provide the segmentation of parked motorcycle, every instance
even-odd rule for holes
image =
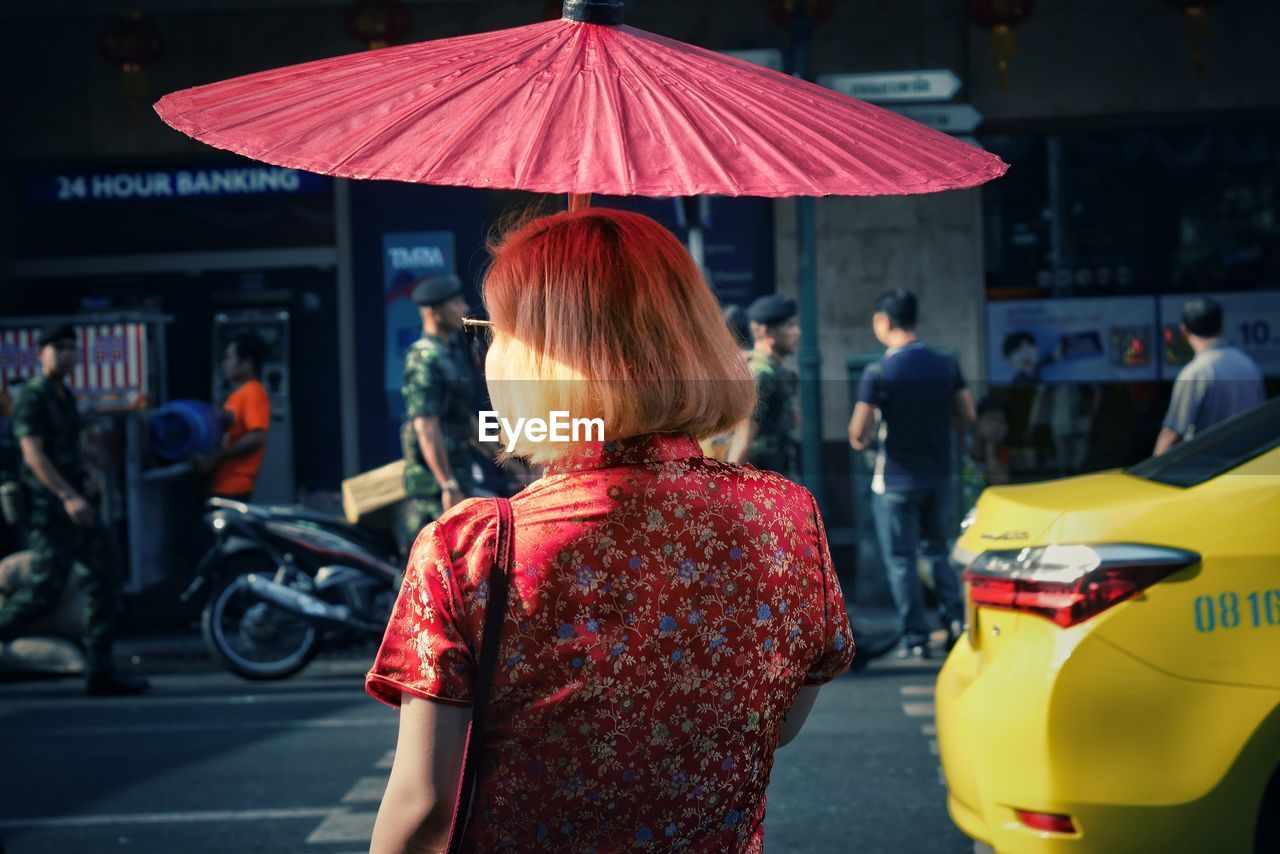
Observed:
[[[295,507],[256,505],[212,497],[207,503],[204,521],[215,540],[196,568],[194,580],[181,597],[184,603],[207,591],[202,617],[203,634],[212,656],[229,670],[249,680],[284,679],[306,666],[322,648],[380,639],[386,627],[402,577],[393,551],[383,551],[375,534],[358,531],[337,518]]]

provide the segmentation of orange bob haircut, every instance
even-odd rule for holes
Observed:
[[[502,417],[547,417],[552,411],[566,411],[570,418],[600,418],[607,441],[654,432],[685,432],[699,439],[726,431],[750,416],[755,404],[755,387],[744,357],[723,318],[719,304],[688,253],[674,235],[652,219],[636,213],[604,208],[589,208],[535,219],[506,234],[490,247],[493,259],[483,285],[483,299],[494,326],[494,347],[487,375],[492,402]],[[535,443],[521,436],[512,454],[544,463],[575,449],[573,444]]]

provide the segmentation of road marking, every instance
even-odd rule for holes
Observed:
[[[341,800],[343,804],[355,803],[380,802],[385,791],[388,781],[386,776],[372,776],[370,777],[361,777]]]
[[[329,811],[328,817],[307,837],[306,844],[315,844],[339,842],[357,842],[368,843],[372,838],[376,812],[352,812],[346,809]]]
[[[933,702],[904,702],[902,706],[904,713],[909,717],[926,717],[933,718],[935,714],[935,706]]]
[[[928,723],[922,722],[920,726],[921,733],[927,740],[927,749],[932,756],[939,756],[939,747],[935,720],[936,714],[936,706],[932,699],[935,695],[935,688],[932,684],[900,685],[900,693],[903,698],[931,698],[929,699],[910,700],[902,702],[903,713],[909,718],[928,718]],[[937,779],[940,785],[946,787],[945,777],[940,762],[936,767]]]
[[[170,733],[178,733],[283,729],[331,729],[396,727],[399,719],[392,716],[375,718],[322,718],[299,721],[252,721],[209,723],[114,725],[66,727],[5,729],[2,734],[6,736],[40,734],[56,735],[62,737]]]
[[[303,807],[299,808],[196,811],[156,813],[110,814],[30,818],[26,819],[0,819],[0,830],[43,829],[113,825],[154,825],[183,823],[271,821],[312,818],[329,815],[335,810],[331,807]]]
[[[339,807],[328,814],[306,839],[307,844],[340,842],[345,843],[358,843],[367,847],[372,838],[376,812],[354,811],[346,807]],[[342,804],[380,804],[388,783],[388,775],[361,776],[342,799]],[[393,748],[383,754],[375,765],[375,769],[386,770],[393,766],[395,752]]]

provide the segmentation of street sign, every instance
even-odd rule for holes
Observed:
[[[952,134],[970,134],[978,128],[983,120],[982,114],[970,104],[906,105],[891,106],[890,109],[933,129]]]
[[[946,101],[954,97],[961,87],[961,81],[954,72],[948,69],[926,69],[889,72],[834,74],[820,76],[817,81],[821,85],[850,96],[873,103],[893,103]]]
[[[725,55],[765,67],[780,72],[784,70],[783,51],[777,48],[762,48],[760,49],[749,49],[721,51]]]

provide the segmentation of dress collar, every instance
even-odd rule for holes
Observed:
[[[627,437],[606,442],[593,442],[548,464],[545,471],[547,475],[620,466],[651,464],[702,456],[701,448],[693,438],[684,433],[654,433]]]

